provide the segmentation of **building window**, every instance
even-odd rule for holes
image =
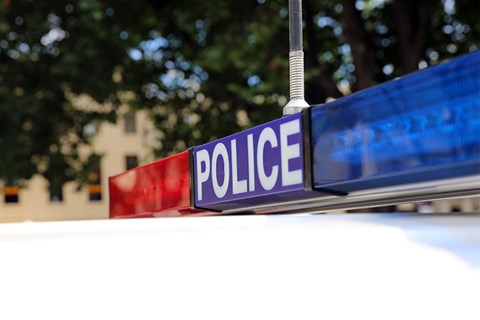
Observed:
[[[126,170],[127,170],[134,169],[132,168],[138,167],[138,157],[136,156],[126,156]]]
[[[89,200],[92,201],[101,201],[102,199],[101,184],[89,184],[88,188],[89,194]]]
[[[124,115],[124,132],[127,133],[135,133],[136,131],[136,120],[135,113],[133,112],[129,112]]]
[[[5,186],[3,191],[4,195],[4,202],[7,203],[18,203],[19,201],[19,187],[15,186]]]
[[[90,201],[101,201],[102,199],[101,179],[101,175],[100,156],[96,155],[92,155],[89,160],[88,188],[89,198]]]
[[[49,188],[50,190],[50,202],[63,202],[63,187],[60,183],[60,185],[56,185],[51,183]]]

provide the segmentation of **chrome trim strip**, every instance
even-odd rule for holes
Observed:
[[[334,210],[353,209],[416,202],[455,198],[480,196],[480,175],[475,175],[466,177],[425,182],[358,191],[345,196],[320,196],[315,198],[277,203],[267,205],[247,207],[240,209],[222,211],[223,214],[253,213],[258,214],[281,213],[320,213]]]

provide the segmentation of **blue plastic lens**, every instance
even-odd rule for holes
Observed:
[[[480,173],[480,52],[477,51],[451,61],[351,95],[324,105],[311,108],[313,179],[314,188],[339,192],[344,192],[377,187],[455,177]]]

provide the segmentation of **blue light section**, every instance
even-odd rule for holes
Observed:
[[[346,97],[321,106],[311,107],[312,130],[313,186],[317,189],[327,191],[343,192],[408,183],[463,176],[480,173],[480,50],[456,59]]]

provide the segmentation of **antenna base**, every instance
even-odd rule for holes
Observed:
[[[310,105],[303,99],[291,99],[283,108],[283,116],[285,116],[293,114],[300,112],[305,109],[310,107]]]

